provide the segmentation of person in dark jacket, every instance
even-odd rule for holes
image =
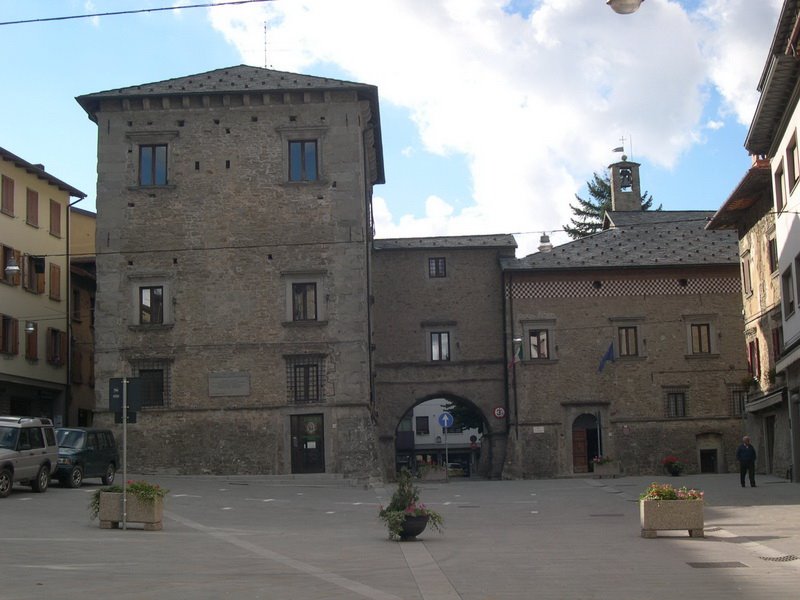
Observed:
[[[740,476],[741,486],[745,488],[745,475],[748,474],[751,487],[756,487],[755,478],[755,471],[756,453],[755,448],[751,445],[749,436],[744,436],[741,445],[737,448],[736,457],[740,464]]]

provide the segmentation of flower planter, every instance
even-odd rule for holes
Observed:
[[[135,495],[127,493],[127,508],[126,523],[142,523],[145,530],[153,531],[162,530],[163,506],[163,498],[157,496],[152,502],[143,500]],[[98,515],[101,528],[118,528],[123,519],[123,493],[103,492],[100,495],[100,502]]]
[[[418,535],[424,531],[430,518],[426,515],[420,516],[407,516],[401,527],[400,540],[407,540],[414,539]]]
[[[611,462],[603,463],[595,463],[593,466],[593,475],[598,478],[607,477],[616,477],[620,475],[621,471],[619,463],[616,460]]]
[[[641,536],[647,538],[657,537],[657,530],[687,530],[690,537],[704,537],[704,518],[703,514],[704,500],[640,500]]]

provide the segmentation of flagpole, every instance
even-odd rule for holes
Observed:
[[[602,445],[601,422],[601,413],[599,409],[596,414],[597,426],[597,434],[598,452],[598,456],[604,456]]]

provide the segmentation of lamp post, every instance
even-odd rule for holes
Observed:
[[[607,5],[618,14],[630,14],[637,11],[644,0],[607,0]]]

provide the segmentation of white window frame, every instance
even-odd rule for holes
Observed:
[[[280,137],[283,150],[282,161],[281,180],[290,185],[305,185],[326,184],[327,180],[325,168],[325,142],[327,127],[281,127],[276,130]],[[290,180],[290,142],[309,142],[316,141],[317,178],[312,180]]]
[[[129,275],[130,295],[130,303],[131,309],[129,321],[132,326],[146,328],[157,328],[166,326],[170,326],[174,324],[174,311],[173,288],[171,279],[165,276],[147,275]],[[162,287],[163,319],[161,323],[144,323],[140,322],[140,289],[151,287]]]
[[[685,331],[686,345],[685,351],[687,356],[696,357],[715,357],[719,356],[717,316],[708,314],[706,315],[683,315]],[[693,341],[693,326],[700,326],[707,325],[709,337],[709,352],[694,352]]]
[[[645,356],[645,341],[643,338],[642,324],[644,321],[644,317],[635,316],[633,317],[625,316],[627,317],[610,317],[609,320],[614,327],[614,338],[615,360],[626,360],[642,358]],[[620,342],[620,333],[623,328],[631,328],[635,330],[636,344],[636,353],[632,353],[622,354],[622,345]]]
[[[327,274],[323,271],[298,271],[294,272],[285,272],[281,274],[284,283],[285,291],[285,306],[284,321],[286,325],[319,324],[324,324],[327,318],[326,309],[327,300],[326,283]],[[296,284],[315,284],[316,290],[316,319],[298,320],[294,320],[293,286]]]
[[[524,320],[520,322],[523,334],[522,348],[522,359],[538,363],[554,362],[557,358],[556,345],[556,319],[546,318],[542,319],[536,319]],[[547,358],[533,358],[531,350],[531,331],[547,331],[548,354]]]

